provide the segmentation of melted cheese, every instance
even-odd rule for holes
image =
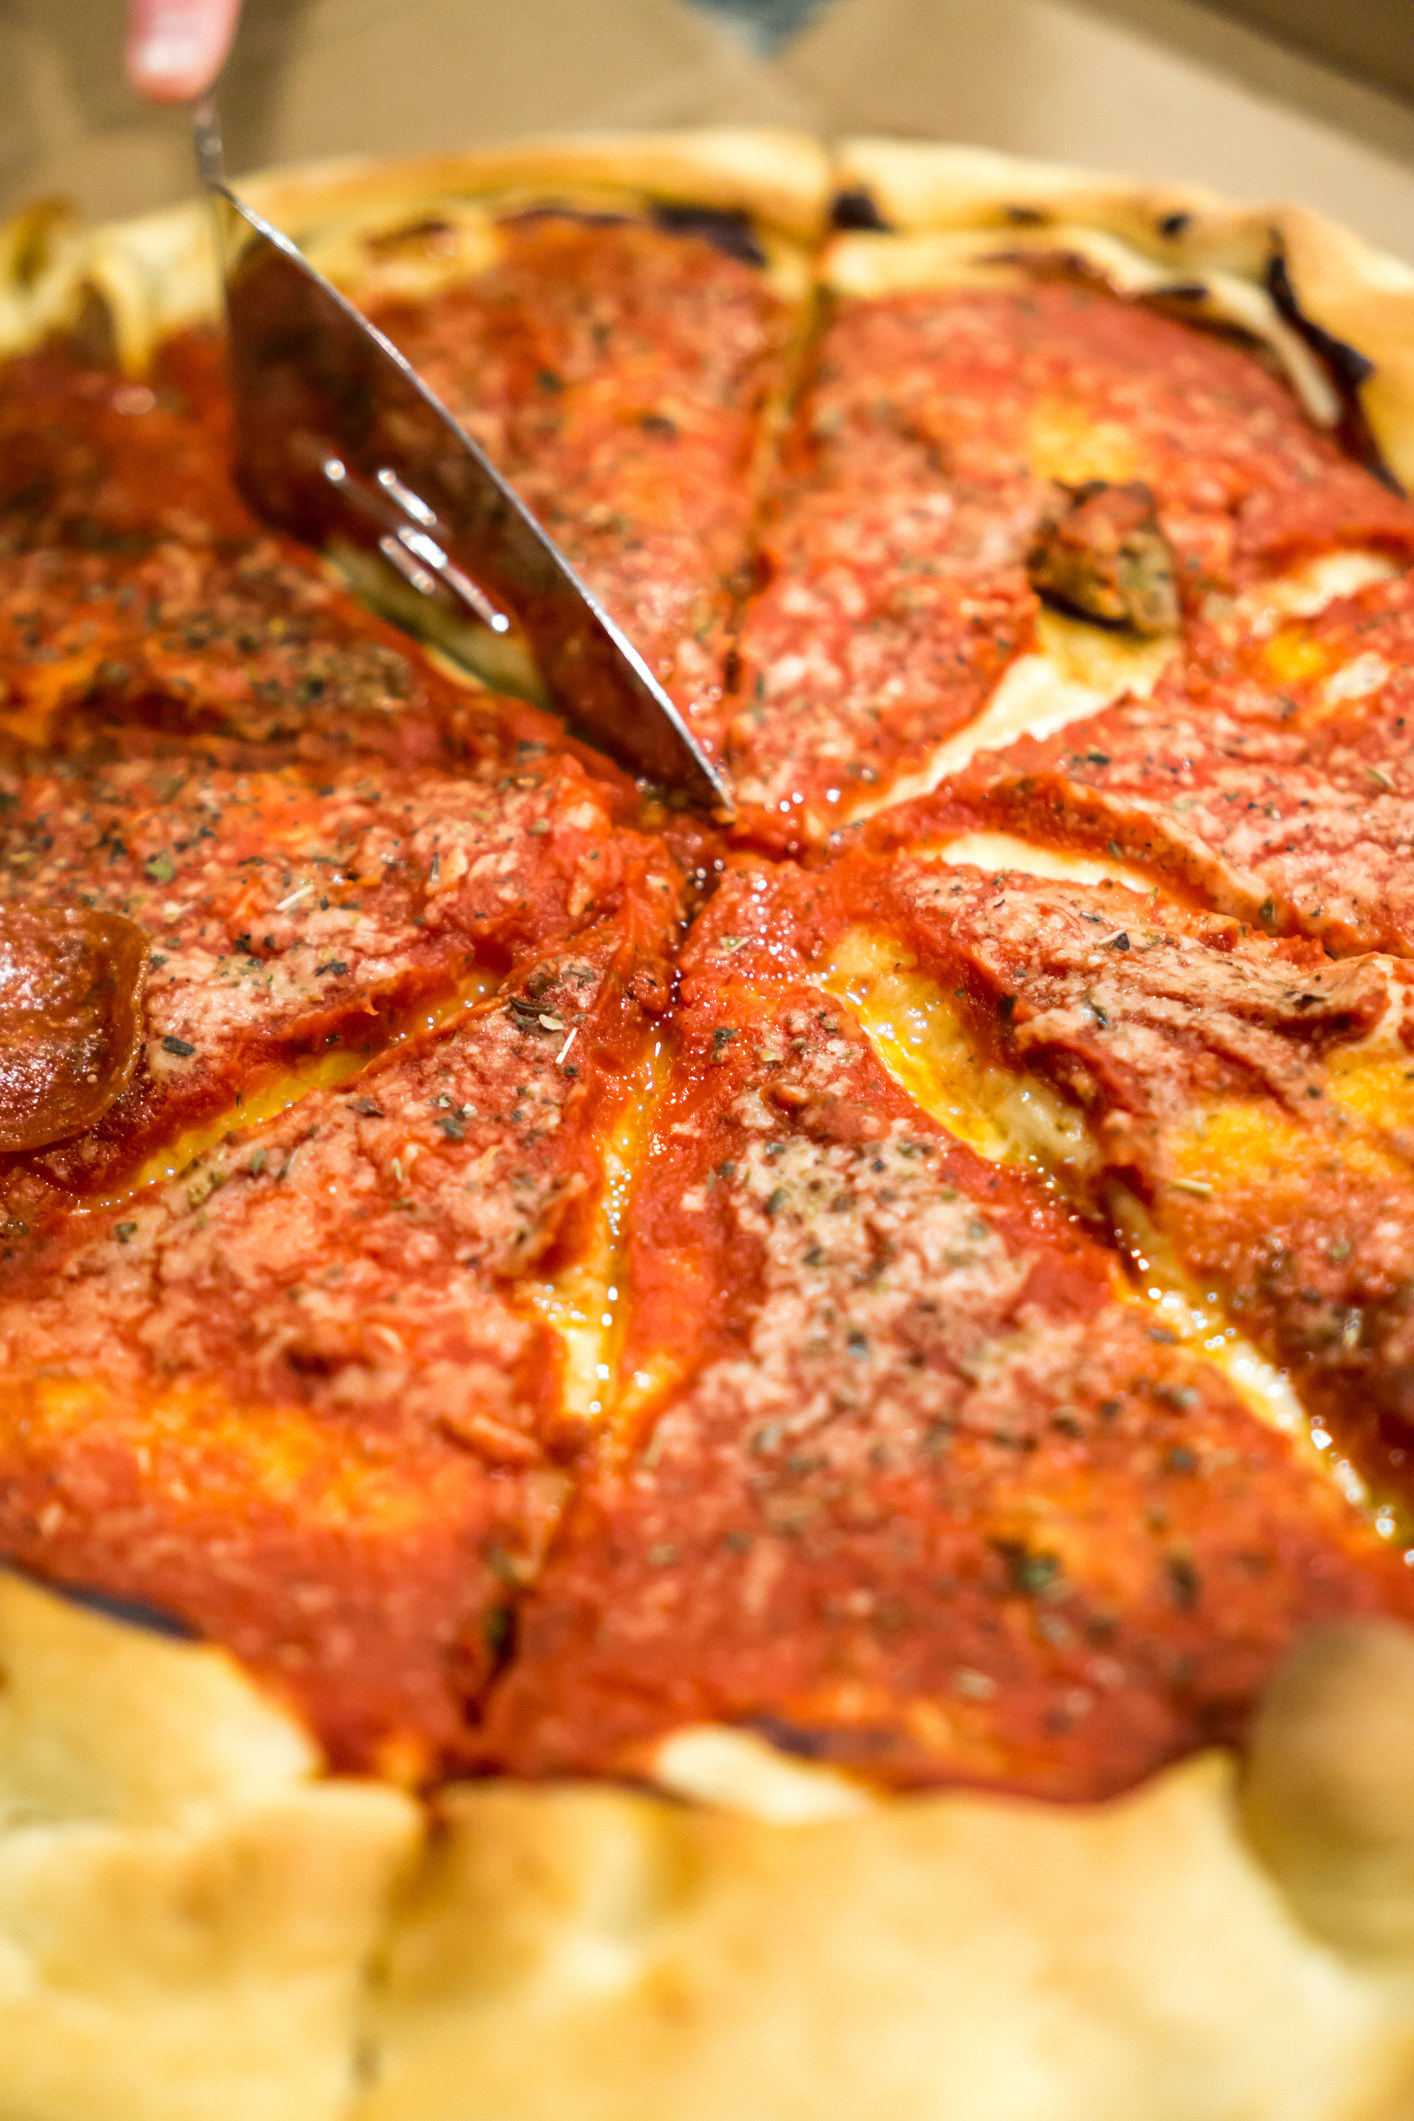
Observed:
[[[595,1230],[586,1256],[552,1279],[524,1284],[522,1292],[538,1315],[558,1333],[566,1351],[562,1404],[569,1415],[597,1425],[651,1395],[631,1387],[621,1406],[617,1380],[624,1325],[621,1296],[627,1211],[634,1175],[639,1167],[667,1072],[659,1042],[637,1072],[628,1103],[604,1148],[604,1181],[596,1213]]]
[[[1047,1174],[1061,1170],[1079,1176],[1096,1160],[1079,1114],[1037,1077],[1000,1068],[980,1055],[965,1029],[959,1012],[937,983],[918,971],[909,953],[887,934],[857,928],[844,937],[833,954],[823,984],[849,1006],[886,1070],[917,1103],[951,1133],[994,1161],[1031,1162]]]
[[[1151,901],[1155,896],[1152,883],[1139,872],[1118,863],[1037,846],[1009,833],[987,831],[964,834],[922,851],[929,858],[952,864],[970,865],[988,872],[1017,872],[1034,877],[1092,885],[1115,883]]]
[[[1387,1027],[1382,1024],[1369,1042],[1335,1049],[1326,1062],[1325,1075],[1329,1096],[1354,1118],[1385,1133],[1391,1130],[1408,1131],[1414,1139],[1414,1058],[1401,1046],[1391,1043]]]
[[[1275,580],[1254,585],[1236,598],[1230,607],[1230,618],[1247,633],[1260,637],[1273,633],[1284,619],[1315,616],[1338,598],[1350,595],[1376,581],[1387,579],[1398,571],[1394,562],[1384,555],[1361,549],[1350,549],[1319,555]]]
[[[1248,1409],[1263,1423],[1291,1437],[1356,1508],[1369,1505],[1369,1490],[1351,1463],[1332,1451],[1332,1439],[1305,1408],[1285,1371],[1269,1362],[1226,1316],[1215,1292],[1204,1292],[1178,1263],[1170,1241],[1157,1230],[1144,1207],[1126,1187],[1111,1186],[1107,1202],[1116,1233],[1142,1280],[1125,1295],[1150,1309],[1189,1351],[1221,1371]],[[1376,1516],[1377,1527],[1387,1535],[1395,1529],[1389,1512],[1382,1510]]]
[[[1170,635],[1144,637],[1126,630],[1112,629],[1043,607],[1037,615],[1036,632],[1039,653],[1060,683],[1082,686],[1108,702],[1127,694],[1148,698],[1178,651],[1178,640]],[[1028,726],[1027,734],[1038,735],[1043,732]]]
[[[1227,1192],[1244,1183],[1289,1199],[1293,1208],[1301,1192],[1301,1172],[1310,1154],[1311,1135],[1297,1120],[1284,1116],[1267,1101],[1245,1100],[1215,1106],[1196,1116],[1190,1129],[1174,1138],[1172,1149],[1175,1178],[1180,1185],[1198,1193]],[[1356,1127],[1341,1135],[1340,1155],[1343,1168],[1375,1184],[1407,1175],[1407,1162],[1382,1140],[1380,1133]],[[1367,1072],[1354,1070],[1345,1078],[1348,1087],[1338,1101],[1359,1112],[1358,1095],[1377,1099],[1383,1072],[1378,1062]]]
[[[1013,661],[981,715],[939,747],[922,768],[850,807],[851,821],[931,792],[950,776],[961,771],[978,752],[1003,748],[1025,736],[1040,740],[1071,723],[1089,717],[1127,693],[1147,698],[1176,652],[1176,642],[1167,636],[1148,641],[1044,609],[1037,617],[1037,649]]]
[[[1039,477],[1075,487],[1093,479],[1117,483],[1143,478],[1147,468],[1129,428],[1120,421],[1094,419],[1090,408],[1073,398],[1040,396],[1032,409],[1027,424],[1027,452],[1032,470]]]
[[[94,1209],[113,1208],[154,1184],[172,1180],[221,1143],[234,1130],[246,1131],[267,1124],[315,1091],[333,1089],[369,1069],[368,1053],[356,1048],[325,1053],[296,1066],[281,1070],[239,1095],[237,1102],[215,1118],[185,1130],[146,1160],[123,1187],[85,1204]],[[381,1052],[392,1053],[411,1039],[436,1030],[495,994],[498,982],[489,974],[477,973],[433,1007],[421,1006],[391,1037]]]

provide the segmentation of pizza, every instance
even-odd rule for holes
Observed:
[[[557,716],[522,648],[425,605],[363,555],[306,551],[253,517],[229,475],[217,297],[198,208],[92,233],[38,210],[10,228],[0,292],[0,1937],[0,2121],[723,2121],[1396,2120],[1414,2090],[1414,742],[1414,282],[1329,223],[954,149],[740,132],[553,141],[462,157],[272,173],[249,192],[391,336],[510,478],[655,669],[734,789],[734,813],[710,818],[622,772]]]

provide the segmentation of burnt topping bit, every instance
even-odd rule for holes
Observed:
[[[1027,562],[1031,584],[1046,600],[1099,623],[1152,636],[1175,630],[1179,618],[1173,558],[1157,519],[1153,492],[1140,480],[1119,484],[1093,479],[1073,489],[1060,488],[1042,518]]]
[[[1268,291],[1282,316],[1324,360],[1337,384],[1347,392],[1354,392],[1375,373],[1375,365],[1370,359],[1311,319],[1300,309],[1284,255],[1277,252],[1268,261],[1265,276]]]
[[[871,193],[865,187],[850,187],[836,194],[831,206],[830,227],[837,232],[869,232],[892,233],[895,227],[881,212]]]
[[[457,233],[455,226],[443,216],[428,214],[389,230],[378,231],[363,238],[363,248],[369,257],[377,260],[396,259],[409,252],[428,251],[450,255],[456,249]]]
[[[514,998],[506,1005],[515,1028],[522,1033],[553,1037],[563,1034],[565,1027],[563,1021]]]
[[[657,202],[652,209],[653,225],[667,233],[697,237],[707,242],[725,255],[747,265],[761,267],[768,263],[748,215],[744,210],[715,208],[689,204]]]
[[[201,1630],[182,1619],[146,1601],[114,1595],[100,1589],[69,1581],[36,1578],[72,1604],[153,1634],[180,1641],[196,1641],[201,1639]],[[15,1568],[11,1560],[6,1567]]]
[[[123,916],[80,909],[10,906],[0,919],[0,1150],[32,1150],[91,1126],[114,1102],[131,1078],[141,1049],[148,940],[139,926]]]
[[[626,225],[632,217],[624,212],[578,206],[567,201],[545,201],[530,207],[522,208],[502,217],[503,224],[529,226],[548,221],[571,220],[588,227],[608,227]]]
[[[744,210],[675,202],[659,201],[650,208],[651,224],[664,233],[697,237],[736,261],[755,267],[765,266],[767,258],[755,234],[750,215]],[[503,217],[507,223],[524,227],[551,220],[572,220],[586,227],[623,226],[636,217],[619,211],[583,207],[567,202],[544,202]]]

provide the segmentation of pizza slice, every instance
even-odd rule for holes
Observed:
[[[43,765],[12,776],[4,825],[12,903],[86,904],[134,920],[149,938],[143,1056],[129,1086],[97,1123],[60,1143],[7,1160],[4,1187],[12,1225],[35,1225],[58,1195],[106,1195],[180,1163],[251,1107],[268,1110],[292,1096],[291,1073],[304,1085],[347,1077],[383,1046],[464,1003],[560,939],[622,910],[631,927],[639,908],[648,935],[677,900],[679,873],[660,843],[623,824],[614,781],[590,777],[573,758],[528,741],[513,774],[492,763],[420,773],[373,772],[367,762],[240,772],[209,764],[200,754]]]
[[[1086,1212],[1111,1222],[1145,1274],[1173,1291],[1181,1316],[1210,1323],[1219,1348],[1244,1336],[1296,1386],[1328,1449],[1333,1436],[1385,1501],[1402,1493],[1408,1422],[1408,1294],[1414,1249],[1414,1193],[1409,1158],[1409,971],[1402,960],[1374,957],[1332,961],[1309,942],[1274,942],[1230,919],[1191,914],[1168,898],[1114,881],[1048,874],[1047,854],[1012,844],[1013,869],[988,872],[964,859],[965,840],[942,855],[846,856],[847,893],[873,907],[856,940],[855,991],[895,1068],[910,1068],[938,1110],[965,1093],[969,1070],[1011,1125],[1002,1147],[1036,1160]],[[1070,1129],[1046,1101],[1046,1087],[1069,1107]],[[898,1009],[914,1011],[907,1035],[894,1020]]]
[[[729,621],[751,559],[757,491],[806,325],[811,282],[807,243],[817,235],[827,200],[827,169],[815,144],[795,136],[723,133],[671,140],[650,135],[408,164],[377,186],[327,186],[309,213],[297,190],[276,186],[271,210],[300,233],[310,253],[394,340],[507,476],[688,714],[711,732],[729,650]],[[459,626],[444,636],[491,674],[504,667],[496,640]],[[359,577],[416,623],[427,623],[392,583]]]
[[[576,1273],[601,1289],[612,1140],[632,1103],[653,1023],[637,1001],[653,939],[612,917],[523,962],[501,993],[402,1043],[338,1087],[321,1086],[259,1118],[232,1113],[222,1137],[168,1178],[11,1248],[0,1325],[6,1415],[0,1452],[0,1541],[13,1561],[47,1578],[142,1608],[228,1648],[301,1713],[334,1764],[415,1780],[464,1756],[468,1718],[505,1649],[514,1588],[536,1568],[597,1404],[574,1345]]]
[[[485,1763],[511,1773],[649,1773],[677,1733],[707,1724],[743,1728],[784,1751],[894,1788],[957,1780],[1070,1799],[1116,1792],[1195,1744],[1240,1732],[1252,1696],[1292,1635],[1326,1614],[1409,1609],[1409,1571],[1327,1475],[1305,1439],[1265,1421],[1197,1335],[1185,1342],[1036,1174],[979,1153],[916,1102],[879,1062],[838,975],[845,938],[882,911],[871,872],[847,866],[818,880],[741,868],[726,877],[685,954],[676,1051],[631,1202],[619,1407],[547,1565],[519,1611],[516,1656],[492,1696],[481,1741]]]
[[[1347,549],[1377,566],[1410,556],[1414,514],[1369,471],[1348,458],[1334,433],[1341,407],[1308,349],[1271,299],[1220,270],[1180,273],[1127,244],[1029,206],[1011,214],[927,189],[930,149],[917,149],[913,164],[860,165],[879,184],[845,189],[837,234],[821,261],[829,308],[762,525],[759,590],[742,615],[733,693],[720,710],[754,835],[787,849],[818,843],[850,817],[941,779],[963,761],[957,735],[978,720],[995,730],[1073,719],[1128,689],[1146,693],[1210,606]],[[1149,227],[1148,246],[1180,253],[1182,232]]]

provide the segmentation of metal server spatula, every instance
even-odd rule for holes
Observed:
[[[338,540],[379,551],[420,594],[450,599],[482,624],[505,633],[514,614],[557,705],[592,739],[631,770],[715,812],[731,815],[731,793],[644,662],[509,485],[392,344],[306,261],[293,243],[227,187],[214,108],[208,99],[195,112],[198,166],[215,208],[227,306],[235,465],[242,491],[265,518],[321,549]]]

